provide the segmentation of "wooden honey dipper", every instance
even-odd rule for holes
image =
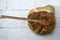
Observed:
[[[22,20],[30,21],[39,22],[39,20],[31,19],[19,17],[9,16],[1,15],[0,19],[1,18],[6,18],[11,19]]]

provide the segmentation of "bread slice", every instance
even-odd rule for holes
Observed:
[[[50,26],[44,27],[42,27],[40,23],[28,21],[28,24],[32,31],[39,34],[46,34],[52,32],[55,26],[56,21],[55,16],[56,15],[54,15],[53,22]],[[34,8],[31,10],[30,11],[28,15],[28,19],[29,19],[31,14],[36,14],[33,12],[36,12],[38,14],[37,12],[43,12],[44,11],[48,13],[48,14],[51,13],[53,14],[55,13],[55,8],[53,6],[49,5],[48,5],[44,7],[40,7]],[[35,26],[31,25],[35,23]],[[33,19],[32,16],[31,18]],[[37,25],[37,26],[36,27],[36,25]]]

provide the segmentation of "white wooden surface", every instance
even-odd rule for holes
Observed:
[[[18,20],[8,19],[0,19],[0,27],[4,27],[5,28],[0,28],[0,40],[60,40],[60,1],[58,0],[0,0],[0,13],[2,13],[2,15],[6,15],[20,17],[26,17],[26,19],[29,11],[29,10],[35,7],[42,6],[50,4],[54,6],[55,6],[56,12],[55,10],[56,22],[56,26],[53,32],[50,34],[42,36],[43,35],[37,35],[32,32],[29,28],[27,24],[27,21]]]

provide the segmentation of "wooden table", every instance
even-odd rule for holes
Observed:
[[[51,34],[43,35],[44,36],[40,35],[37,35],[32,32],[28,26],[28,22],[26,21],[19,20],[9,19],[2,19],[4,18],[0,19],[0,27],[3,27],[1,28],[0,29],[0,40],[60,40],[60,1],[58,0],[49,0],[51,1],[47,0],[0,0],[0,13],[2,13],[2,15],[6,15],[20,17],[26,17],[26,19],[29,11],[29,10],[35,7],[42,6],[50,4],[55,6],[56,12],[55,10],[56,22],[56,26],[54,30]]]

